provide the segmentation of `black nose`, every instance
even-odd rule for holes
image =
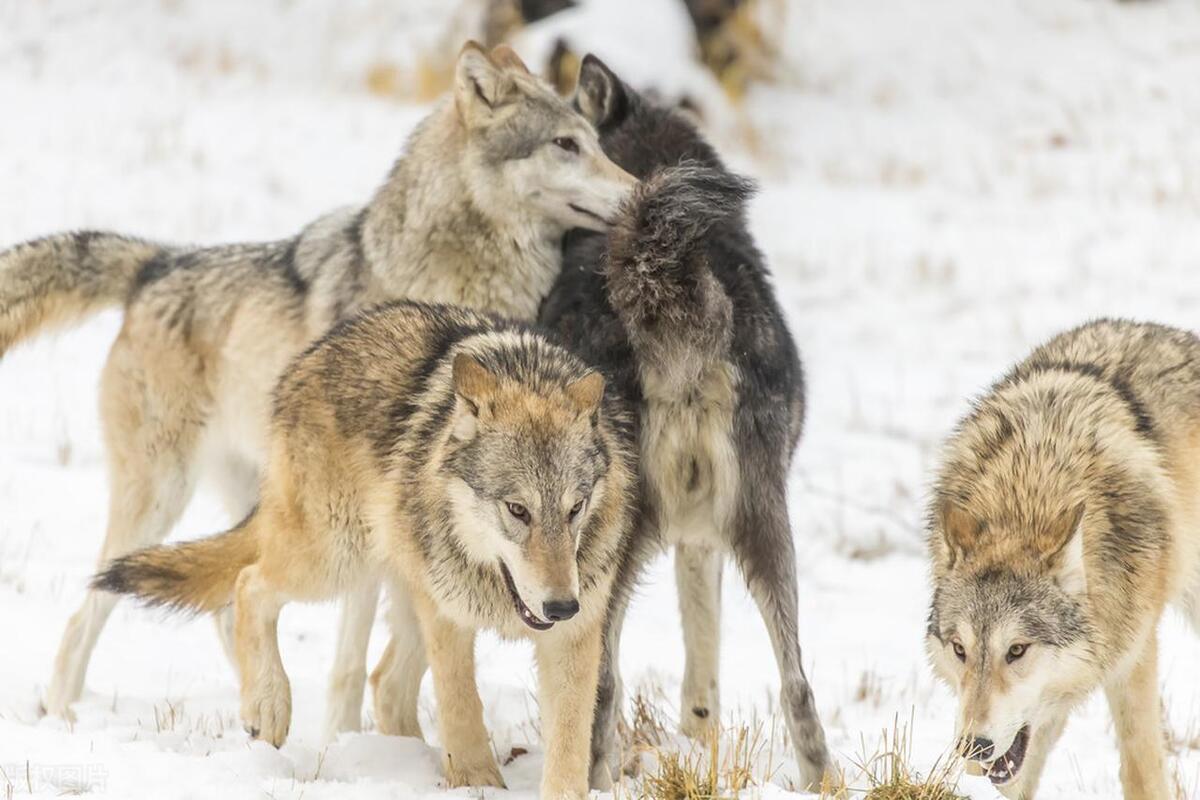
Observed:
[[[543,615],[546,620],[553,622],[568,620],[577,614],[579,610],[579,604],[577,600],[573,598],[568,600],[556,600],[548,601],[543,604]]]
[[[994,751],[994,744],[992,740],[981,737],[974,737],[964,736],[961,745],[961,752],[964,757],[971,760],[982,761],[989,761],[993,755]]]

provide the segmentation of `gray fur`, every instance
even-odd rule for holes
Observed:
[[[539,320],[588,361],[604,369],[611,385],[637,414],[642,490],[641,538],[619,580],[609,623],[618,629],[637,570],[655,546],[675,544],[733,554],[762,613],[780,669],[782,706],[805,785],[819,785],[829,762],[824,735],[802,665],[799,644],[794,544],[786,504],[786,474],[802,424],[804,384],[799,358],[772,289],[767,268],[746,227],[744,209],[752,185],[725,169],[715,152],[686,120],[634,93],[593,56],[585,57],[575,104],[596,123],[606,153],[643,181],[607,237],[572,232],[566,243],[563,273],[541,309]],[[719,720],[714,642],[704,641],[711,626],[700,621],[719,599],[710,575],[680,595],[690,642],[682,706],[684,731],[695,734]],[[610,746],[620,686],[613,662],[602,667],[601,696],[593,732],[593,783],[603,786],[605,766],[613,767]],[[618,632],[610,632],[605,658],[613,658]]]

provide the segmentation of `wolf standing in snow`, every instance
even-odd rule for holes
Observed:
[[[260,504],[248,518],[228,533],[196,542],[145,549],[115,560],[94,582],[99,589],[136,595],[152,604],[210,612],[234,602],[236,658],[242,678],[242,718],[251,733],[279,747],[287,736],[291,713],[290,687],[279,654],[275,625],[286,602],[320,600],[387,577],[400,581],[416,613],[432,669],[449,786],[504,786],[486,731],[474,673],[474,640],[479,627],[535,642],[546,754],[541,798],[587,797],[590,730],[609,591],[627,548],[636,483],[629,430],[619,403],[604,402],[604,378],[563,349],[517,325],[452,307],[402,303],[383,307],[338,326],[289,367],[278,385]]]
[[[197,248],[165,246],[107,233],[61,234],[19,245],[0,254],[0,353],[43,328],[70,322],[104,307],[125,305],[124,323],[103,370],[100,402],[110,473],[110,512],[101,561],[162,540],[183,511],[202,471],[218,479],[231,514],[240,519],[254,505],[260,468],[265,462],[271,390],[286,364],[332,324],[364,307],[400,297],[455,303],[531,320],[560,270],[562,233],[573,227],[603,229],[635,181],[605,157],[589,123],[529,72],[510,49],[487,52],[470,43],[458,57],[454,94],[418,126],[387,179],[366,207],[338,211],[317,220],[292,239],[273,243]],[[65,717],[81,694],[89,657],[116,597],[92,591],[66,626],[45,700],[48,712]],[[361,694],[336,702],[334,727],[356,727],[361,709]],[[376,594],[369,591],[356,605],[370,610],[365,624],[351,625],[350,638],[367,636]],[[228,648],[227,615],[221,632]],[[342,650],[365,652],[365,643]]]
[[[781,703],[804,785],[819,785],[829,761],[824,734],[802,663],[799,643],[795,552],[786,501],[786,474],[803,425],[804,383],[798,353],[775,298],[766,266],[746,226],[744,205],[751,185],[728,171],[693,126],[677,114],[643,99],[592,55],[584,59],[575,103],[596,124],[605,153],[643,181],[607,237],[572,234],[565,251],[563,273],[542,308],[538,322],[559,334],[580,357],[605,369],[614,388],[637,413],[643,498],[642,543],[673,546],[686,652],[681,708],[683,731],[696,736],[718,721],[720,582],[723,554],[731,551],[760,609],[776,655],[781,679]],[[603,786],[612,769],[613,735],[619,696],[616,653],[633,567],[624,574],[611,614],[593,741],[595,784]]]
[[[1101,320],[1058,336],[1036,350],[976,404],[948,442],[934,488],[929,524],[929,545],[933,566],[933,596],[926,643],[935,670],[959,695],[958,743],[975,771],[986,775],[1006,797],[1032,800],[1046,759],[1073,708],[1099,686],[1105,689],[1119,743],[1121,783],[1127,800],[1169,799],[1157,672],[1157,626],[1165,606],[1174,602],[1200,628],[1200,338],[1158,325]]]

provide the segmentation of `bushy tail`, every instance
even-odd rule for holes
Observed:
[[[253,515],[236,528],[222,534],[205,539],[173,545],[146,548],[111,561],[104,570],[94,577],[91,584],[93,589],[135,596],[149,605],[165,607],[173,611],[215,612],[231,602],[237,578],[242,569],[258,560],[258,544]]]
[[[112,234],[89,231],[61,234],[27,242],[0,252],[0,357],[16,343],[45,328],[70,323],[103,308],[119,304],[125,300],[140,269],[150,260],[164,251],[162,247],[143,241]]]
[[[721,169],[702,166],[695,162],[683,162],[677,166],[659,170],[638,185],[609,236],[608,261],[606,267],[609,300],[623,323],[642,366],[655,365],[674,374],[672,382],[693,381],[713,359],[723,357],[729,343],[732,326],[732,302],[711,269],[711,258],[737,258],[739,248],[751,246],[740,225],[745,203],[753,191],[753,182]],[[713,229],[726,221],[738,222],[718,232]]]

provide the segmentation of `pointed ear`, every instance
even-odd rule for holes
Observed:
[[[468,41],[461,50],[456,64],[455,77],[455,103],[460,116],[466,121],[485,118],[494,109],[501,104],[506,93],[508,80],[503,75],[502,68],[495,63],[478,42]]]
[[[938,514],[943,536],[949,553],[949,568],[965,558],[966,552],[975,544],[981,529],[981,523],[953,500],[942,500]]]
[[[528,67],[514,50],[509,46],[504,43],[493,48],[490,54],[491,60],[498,66],[502,68],[515,70],[529,75]]]
[[[1086,504],[1080,503],[1063,512],[1036,534],[1035,541],[1042,561],[1049,571],[1066,591],[1076,593],[1082,592],[1086,585],[1084,570],[1083,531],[1082,527]]]
[[[591,413],[598,408],[603,395],[605,380],[599,372],[593,371],[567,385],[565,391],[572,402],[581,413]]]
[[[627,101],[624,89],[620,80],[600,59],[589,53],[584,57],[580,69],[575,98],[575,105],[586,118],[597,128],[615,122],[623,112]]]
[[[479,407],[485,404],[498,391],[499,379],[491,372],[475,357],[467,353],[459,353],[455,358],[453,364],[453,382],[456,393],[474,407],[474,412],[478,413]]]

